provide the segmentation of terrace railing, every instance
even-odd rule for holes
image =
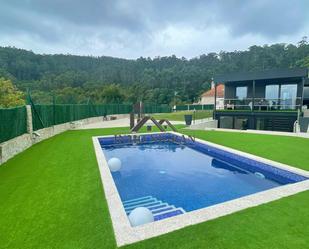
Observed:
[[[224,99],[224,104],[223,109],[226,110],[238,110],[259,111],[275,111],[292,110],[296,110],[300,108],[301,104],[301,98],[287,98],[275,99],[255,98],[254,100],[254,104],[252,98],[245,98],[243,99]],[[217,108],[222,110],[222,106]]]

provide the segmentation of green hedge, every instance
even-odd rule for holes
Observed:
[[[0,109],[0,143],[21,135],[27,132],[27,116],[26,107],[24,106],[22,107],[13,108],[5,109]]]

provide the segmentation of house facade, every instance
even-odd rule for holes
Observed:
[[[201,99],[199,103],[199,104],[204,105],[214,105],[215,103],[215,83],[213,82],[211,86],[211,89],[205,92],[201,95]],[[224,85],[222,84],[218,84],[216,88],[217,90],[216,103],[217,109],[223,109],[224,105]]]
[[[219,82],[224,84],[224,102],[223,107],[218,108],[215,104],[214,111],[214,118],[218,120],[218,124],[219,128],[239,129],[253,129],[262,130],[285,131],[293,131],[295,121],[301,116],[303,110],[309,103],[309,92],[308,69],[304,68],[296,68],[294,69],[277,69],[259,72],[232,73],[219,76],[214,78],[215,88],[217,88]]]

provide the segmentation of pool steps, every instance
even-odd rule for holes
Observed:
[[[146,197],[142,197],[125,201],[123,203],[124,209],[125,207],[126,214],[129,215],[131,211],[138,207],[146,207],[153,213],[155,221],[164,219],[181,214],[185,213],[185,211],[181,208],[177,208],[173,205],[168,205],[170,204],[161,201],[151,196],[144,196]]]

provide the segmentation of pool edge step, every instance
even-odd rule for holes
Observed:
[[[187,212],[184,209],[180,207],[176,207],[167,203],[163,202],[152,196],[147,196],[143,197],[137,198],[130,200],[124,201],[123,204],[126,214],[129,216],[132,211],[136,208],[141,207],[145,207],[149,209],[152,213],[155,221],[161,220],[167,218],[185,213]]]

